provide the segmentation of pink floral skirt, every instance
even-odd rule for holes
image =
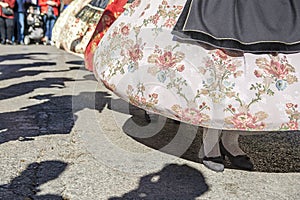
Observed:
[[[299,130],[300,106],[300,53],[284,55],[256,54],[246,53],[242,55],[229,55],[219,49],[208,50],[197,43],[188,43],[175,40],[171,33],[183,8],[185,1],[179,0],[156,0],[146,1],[136,0],[113,24],[104,36],[95,52],[94,65],[96,76],[108,88],[123,99],[145,110],[194,125],[218,129],[254,131],[276,131]]]

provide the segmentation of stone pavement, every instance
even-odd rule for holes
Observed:
[[[38,199],[45,200],[67,199],[72,200],[91,200],[144,199],[148,200],[165,199],[189,200],[194,199],[281,199],[295,200],[300,198],[300,133],[276,133],[254,136],[244,136],[241,142],[242,146],[249,154],[255,163],[255,172],[239,171],[228,166],[223,173],[216,173],[207,169],[199,162],[198,154],[201,144],[201,129],[181,123],[181,125],[160,116],[155,122],[148,123],[144,118],[144,112],[129,105],[111,93],[95,80],[93,74],[85,70],[82,59],[50,46],[0,46],[0,194],[0,200]]]

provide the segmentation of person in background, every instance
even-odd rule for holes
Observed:
[[[45,25],[45,37],[41,40],[43,41],[45,45],[47,45],[51,44],[52,30],[55,22],[59,14],[60,2],[60,0],[39,0],[38,3],[39,7],[40,5],[41,12],[44,16],[43,17]]]
[[[25,3],[29,2],[31,0],[16,0],[15,9],[15,21],[16,35],[15,42],[18,44],[24,44],[24,38],[25,20]]]
[[[14,43],[12,42],[14,31],[14,15],[13,11],[11,14],[4,14],[2,10],[3,7],[6,8],[14,9],[15,4],[15,0],[1,0],[0,3],[0,24],[1,40],[1,44],[7,44],[11,45]]]

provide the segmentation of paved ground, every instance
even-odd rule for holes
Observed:
[[[62,199],[79,200],[158,199],[178,199],[182,200],[199,199],[286,199],[291,200],[300,198],[300,133],[274,133],[262,136],[246,136],[241,139],[241,144],[255,162],[255,172],[238,171],[228,166],[224,173],[214,173],[201,165],[197,156],[201,142],[201,129],[184,124],[177,124],[161,117],[154,124],[145,122],[142,111],[132,107],[109,92],[101,84],[97,84],[92,74],[84,69],[82,59],[50,46],[0,46],[0,194],[0,200],[27,200],[32,199],[51,200]]]

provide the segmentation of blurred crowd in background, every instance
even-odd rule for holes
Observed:
[[[13,45],[20,44],[18,45],[28,44],[30,41],[30,39],[34,39],[37,44],[42,43],[46,45],[50,45],[54,43],[51,41],[53,27],[56,20],[60,14],[73,0],[0,0],[0,41],[2,45]]]

